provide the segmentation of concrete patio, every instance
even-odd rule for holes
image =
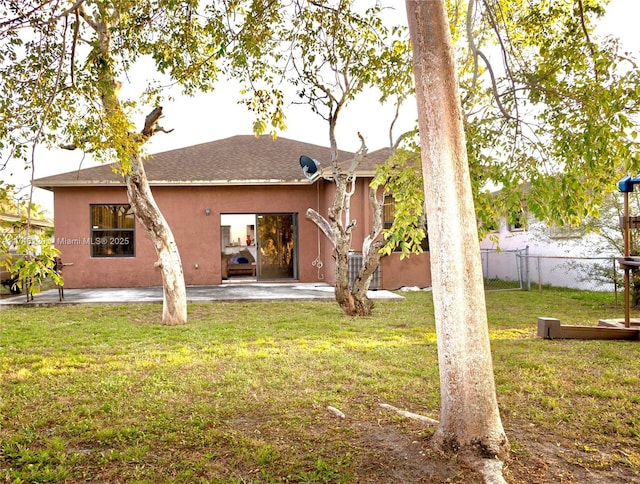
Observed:
[[[202,286],[187,286],[187,301],[192,302],[225,301],[283,301],[326,300],[330,301],[334,299],[334,287],[327,284],[317,283],[249,283],[241,284],[229,284]],[[59,302],[58,289],[47,290],[35,295],[33,301],[27,303],[25,295],[3,295],[0,299],[0,307],[8,307],[21,305],[36,306],[66,304],[132,303],[162,302],[162,286],[152,287],[122,288],[64,289],[64,300]],[[368,296],[374,300],[403,300],[402,296],[386,290],[368,291]]]

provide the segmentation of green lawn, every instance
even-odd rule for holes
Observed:
[[[190,323],[183,327],[160,326],[161,306],[157,304],[2,309],[0,313],[0,482],[412,482],[478,482],[464,467],[428,449],[433,429],[380,408],[381,401],[438,419],[439,402],[436,345],[431,294],[408,293],[406,301],[378,303],[373,318],[353,319],[342,316],[335,302],[270,303],[254,302],[194,304],[189,307]],[[582,473],[604,475],[611,482],[624,475],[640,480],[640,342],[604,341],[549,341],[536,338],[536,317],[553,315],[568,323],[595,324],[599,318],[621,317],[622,308],[613,304],[613,295],[564,290],[547,290],[543,293],[512,291],[486,294],[498,395],[504,424],[513,448],[506,475],[510,482],[581,482]],[[326,409],[330,404],[348,416],[342,420]],[[545,463],[559,455],[555,467]]]

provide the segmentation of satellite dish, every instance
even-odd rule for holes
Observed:
[[[301,168],[305,176],[310,180],[314,179],[314,176],[318,171],[320,165],[318,161],[307,156],[301,155],[299,160]]]

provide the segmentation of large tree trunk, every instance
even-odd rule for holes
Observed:
[[[135,155],[132,160],[131,171],[125,176],[129,201],[134,209],[137,219],[145,228],[150,236],[158,257],[157,265],[161,270],[163,281],[163,310],[162,323],[168,325],[181,325],[187,323],[187,316],[186,293],[183,271],[179,252],[172,233],[157,205],[150,189],[141,157]]]
[[[441,408],[440,423],[433,442],[442,449],[456,452],[480,466],[487,464],[487,459],[503,458],[508,454],[509,446],[501,421],[496,396],[489,339],[478,238],[465,143],[453,50],[444,0],[405,0],[413,49],[414,71],[418,109],[427,220],[429,225],[430,248],[441,388]]]

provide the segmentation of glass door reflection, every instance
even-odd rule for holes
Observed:
[[[296,214],[258,214],[257,219],[258,265],[258,279],[291,279],[296,278],[296,251]]]

